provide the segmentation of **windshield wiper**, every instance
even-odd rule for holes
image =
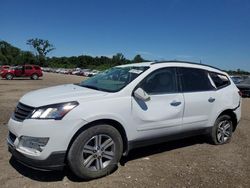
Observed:
[[[79,86],[85,87],[91,89],[97,90],[101,91],[101,89],[95,86],[87,85],[81,85]]]
[[[91,89],[97,90],[100,91],[111,92],[105,89],[100,88],[95,86],[89,85],[84,85],[78,84],[79,86],[84,87]]]

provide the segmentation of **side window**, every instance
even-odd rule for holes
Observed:
[[[209,79],[208,74],[205,70],[192,68],[179,68],[179,75],[181,80],[182,86],[182,91],[185,92],[189,92],[206,91],[213,90],[214,88],[211,83]]]
[[[214,83],[217,88],[225,87],[226,86],[230,84],[230,82],[227,76],[222,74],[211,72],[209,74]]]
[[[34,66],[35,70],[40,70],[40,67],[36,66]]]
[[[140,87],[149,94],[161,94],[172,93],[177,92],[176,77],[176,70],[177,69],[169,67],[171,68],[166,68],[157,70],[150,74],[141,82]]]
[[[30,66],[25,66],[25,69],[28,70],[32,70],[32,67]]]
[[[23,70],[23,67],[19,66],[18,66],[13,69],[17,70]]]

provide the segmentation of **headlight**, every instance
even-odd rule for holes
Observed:
[[[79,103],[75,101],[73,102],[69,102],[65,103],[55,104],[38,108],[31,114],[30,118],[33,119],[52,119],[59,120],[63,118],[66,114],[74,108],[79,105]]]

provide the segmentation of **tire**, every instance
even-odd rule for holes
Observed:
[[[36,74],[33,74],[31,77],[32,80],[36,80],[40,77]]]
[[[233,125],[231,117],[228,115],[222,115],[218,117],[214,125],[210,134],[210,137],[213,144],[218,145],[226,144],[226,143],[230,142],[230,141],[232,137],[233,129]]]
[[[68,164],[73,173],[80,178],[85,180],[89,180],[99,178],[107,175],[113,172],[117,167],[117,165],[122,155],[123,149],[123,143],[122,138],[118,130],[113,127],[109,125],[95,125],[97,126],[91,127],[84,131],[80,134],[78,136],[73,143],[69,150],[67,158]]]
[[[9,73],[7,74],[6,74],[5,78],[8,80],[12,80],[13,79],[13,75]]]

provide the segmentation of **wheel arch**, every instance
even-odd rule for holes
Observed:
[[[77,131],[72,137],[68,145],[66,155],[67,157],[70,148],[73,143],[78,136],[84,131],[91,127],[96,126],[102,124],[106,124],[112,126],[118,130],[122,138],[123,144],[123,153],[125,153],[125,156],[128,152],[128,141],[126,132],[124,128],[121,123],[115,120],[111,119],[98,119],[100,120],[95,120],[86,124],[77,130]]]
[[[4,78],[7,79],[7,75],[11,75],[12,76],[12,80],[15,75],[13,73],[9,72],[5,74]]]
[[[233,127],[233,131],[235,131],[237,127],[238,122],[237,121],[237,117],[235,113],[234,114],[234,110],[230,109],[228,109],[223,111],[218,115],[217,119],[218,118],[223,115],[229,115],[232,119]]]
[[[32,73],[30,77],[32,78],[34,75],[38,75],[37,76],[39,79],[39,74],[35,72],[33,73]]]

